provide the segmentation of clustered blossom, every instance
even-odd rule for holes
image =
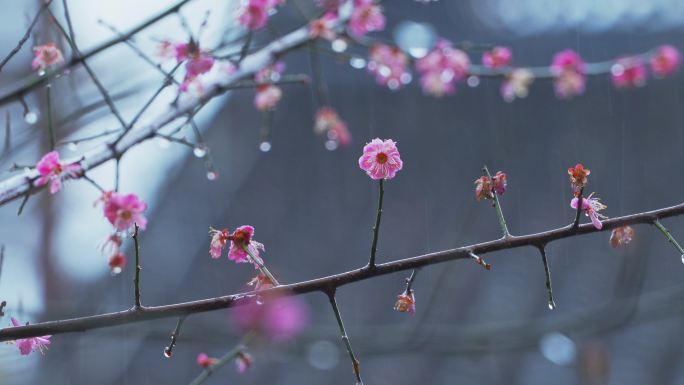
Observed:
[[[317,134],[326,134],[329,142],[325,145],[330,149],[336,148],[338,144],[343,145],[348,145],[351,141],[351,135],[345,122],[340,118],[335,109],[326,106],[319,109],[316,114],[314,130]]]
[[[254,100],[254,104],[257,109],[261,111],[266,111],[274,109],[278,103],[282,98],[282,88],[270,83],[279,80],[282,72],[285,66],[283,62],[278,62],[266,67],[256,73],[254,78],[257,83],[262,83],[257,86]]]
[[[108,191],[103,193],[99,201],[104,202],[104,217],[114,226],[117,231],[125,231],[132,230],[136,223],[140,229],[144,230],[147,224],[147,220],[142,213],[147,209],[147,204],[134,194],[122,194],[112,191]]]
[[[238,12],[238,22],[243,26],[253,31],[263,28],[266,24],[270,13],[277,6],[283,4],[286,0],[247,0],[242,2],[242,5]]]
[[[252,364],[254,359],[253,359],[252,355],[244,351],[240,351],[236,354],[235,363],[237,372],[241,374],[246,372],[250,368]]]
[[[210,53],[200,48],[199,43],[192,39],[187,43],[174,44],[175,58],[178,63],[185,61],[186,62],[185,66],[186,72],[185,77],[180,87],[181,91],[187,91],[193,82],[196,81],[199,76],[208,72],[214,67],[215,60]],[[165,42],[162,42],[162,45],[169,44]]]
[[[413,290],[406,290],[396,298],[398,298],[394,306],[394,310],[401,312],[410,313],[408,314],[414,315],[416,311],[416,304]]]
[[[212,237],[210,244],[210,254],[212,258],[217,259],[222,255],[223,249],[228,246],[228,241],[230,241],[228,255],[228,259],[237,263],[250,262],[255,263],[255,268],[259,268],[255,261],[250,261],[250,258],[255,258],[261,263],[260,252],[264,250],[264,245],[253,240],[254,231],[254,227],[248,225],[244,225],[237,228],[232,234],[226,229],[220,230],[210,229],[210,233]]]
[[[601,220],[607,218],[607,217],[599,212],[603,210],[608,207],[601,203],[598,198],[593,198],[593,192],[588,198],[582,198],[582,204],[581,208],[590,219],[595,228],[600,230],[603,226]],[[570,207],[577,209],[579,200],[576,196],[571,201]]]
[[[399,47],[382,44],[375,44],[369,50],[369,61],[367,67],[370,73],[374,75],[378,84],[386,86],[393,90],[399,89],[403,85],[411,81],[411,76],[407,69],[408,63],[408,57]]]
[[[441,39],[428,54],[416,62],[416,69],[421,73],[421,85],[425,93],[436,97],[440,97],[455,92],[455,83],[465,78],[468,73],[470,66],[470,60],[468,56],[464,51],[454,48],[448,40]]]
[[[628,226],[623,226],[612,230],[609,241],[611,245],[616,248],[625,245],[629,244],[632,240],[634,236],[635,232],[632,227]]]
[[[391,179],[395,177],[396,173],[402,169],[403,165],[400,155],[395,142],[391,139],[383,140],[376,138],[364,146],[362,155],[359,159],[359,167],[363,170],[374,180]]]
[[[39,70],[43,72],[49,67],[64,63],[64,58],[62,52],[56,46],[54,42],[50,42],[46,44],[33,47],[34,54],[34,58],[32,62],[32,70]]]
[[[613,84],[616,88],[642,87],[646,82],[647,78],[647,71],[645,66],[641,59],[636,57],[619,58],[611,69],[611,76]]]
[[[575,166],[568,169],[569,179],[570,177],[570,183],[576,197],[578,195],[580,190],[586,186],[588,182],[588,175],[590,175],[590,170],[583,167],[583,165],[578,163]]]
[[[680,64],[681,60],[680,52],[674,47],[670,45],[663,45],[656,50],[655,54],[652,55],[650,59],[650,66],[654,76],[661,78],[669,75],[676,71]]]
[[[500,196],[504,194],[507,186],[507,177],[505,173],[499,170],[493,177],[483,176],[475,180],[475,194],[478,201],[482,199],[494,199],[494,193]]]
[[[502,83],[500,90],[501,95],[506,102],[511,102],[518,98],[525,98],[529,92],[529,87],[534,80],[534,76],[530,70],[522,68],[515,69],[507,75]]]
[[[208,368],[213,365],[218,361],[218,359],[210,357],[205,353],[199,353],[196,360],[198,365],[203,368]]]
[[[586,79],[585,68],[585,64],[581,57],[574,50],[568,49],[555,54],[551,67],[551,71],[555,77],[554,86],[556,96],[561,99],[569,99],[584,92]]]
[[[354,8],[348,24],[351,33],[358,36],[363,36],[370,32],[384,30],[386,21],[381,5],[375,4],[374,0],[354,0]]]
[[[51,342],[49,339],[52,337],[49,335],[44,336],[28,338],[15,340],[14,344],[19,348],[21,355],[29,355],[32,351],[37,351],[43,354],[47,347]],[[12,316],[11,321],[12,324],[15,328],[22,325]]]
[[[498,46],[489,51],[485,52],[482,58],[482,62],[485,67],[492,69],[499,69],[503,67],[509,66],[512,60],[512,52],[509,48],[505,47]]]
[[[57,151],[51,151],[43,156],[40,161],[36,164],[36,168],[40,176],[34,183],[36,187],[46,185],[49,181],[50,185],[49,190],[51,194],[57,193],[62,187],[62,179],[77,177],[81,170],[81,166],[78,162],[67,164],[61,162],[59,154]]]
[[[312,38],[321,38],[326,40],[331,41],[337,38],[337,33],[332,27],[333,24],[338,18],[336,14],[332,12],[328,12],[320,18],[313,20],[309,25],[309,33]]]

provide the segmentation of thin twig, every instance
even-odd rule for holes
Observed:
[[[327,294],[336,318],[341,335],[341,338],[344,343],[351,360],[353,372],[356,378],[356,385],[363,385],[360,372],[360,364],[354,353],[348,336],[345,329],[340,311],[336,302],[335,290],[331,290],[326,293]]]
[[[254,336],[253,333],[247,333],[243,338],[241,342],[223,356],[216,362],[210,366],[206,368],[192,381],[190,385],[200,385],[210,376],[216,371],[222,367],[235,358],[242,352],[246,349],[246,346],[249,342]]]
[[[37,23],[42,12],[46,10],[51,5],[52,0],[48,0],[43,3],[41,7],[38,11],[35,16],[25,33],[14,48],[10,52],[0,63],[0,71],[2,71],[3,67],[7,64],[12,57],[18,53],[25,43],[29,38],[33,29]]]
[[[489,270],[491,270],[491,264],[485,262],[483,258],[470,251],[469,254],[476,262],[477,264],[481,265],[484,269]]]
[[[658,219],[656,219],[653,223],[663,234],[681,255],[684,263],[684,250],[682,247],[672,235],[668,229],[662,225]]]
[[[375,224],[373,228],[373,236],[370,254],[368,266],[369,270],[375,268],[375,264],[378,239],[381,220],[384,192],[384,179],[379,179],[379,192],[378,205]]]
[[[547,302],[549,309],[554,310],[556,306],[553,295],[551,277],[550,270],[546,254],[545,245],[541,244],[542,245],[538,245],[538,249],[541,255],[544,268],[545,276],[545,281],[547,292]]]
[[[46,98],[47,120],[48,131],[49,137],[50,149],[52,152],[55,148],[56,142],[53,124],[52,108],[51,87],[50,83],[46,87]]]
[[[164,350],[164,356],[168,358],[172,356],[177,340],[180,334],[180,330],[182,325],[186,318],[186,316],[182,316],[178,318],[177,323],[171,336],[171,341],[169,345],[170,346],[165,347]]]
[[[265,276],[269,278],[271,282],[275,287],[280,285],[276,278],[272,274],[266,267],[258,256],[253,255],[252,253],[246,245],[243,245],[243,248],[247,254],[249,260],[258,267],[258,268]]]
[[[143,306],[141,305],[140,284],[140,276],[141,266],[140,262],[139,233],[139,227],[136,222],[134,225],[134,231],[133,235],[135,252],[135,272],[134,281],[135,301],[135,305],[134,309],[139,309]]]
[[[576,214],[572,227],[576,229],[579,225],[581,213],[583,205],[583,195],[584,187],[581,187],[580,189],[577,197],[578,201],[576,212]]]
[[[511,236],[507,227],[504,215],[503,214],[498,196],[498,194],[492,188],[492,194],[494,199],[494,203],[497,213],[498,218],[501,226],[504,238],[507,238]],[[483,168],[483,169],[490,181],[493,183],[493,178],[489,170],[486,165]]]

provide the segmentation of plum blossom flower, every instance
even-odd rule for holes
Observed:
[[[147,204],[141,200],[134,194],[121,194],[114,192],[104,192],[102,199],[104,203],[104,217],[119,231],[125,231],[131,229],[137,223],[140,229],[145,230],[147,223],[147,219],[143,216],[143,212],[147,209]]]
[[[199,353],[197,357],[196,361],[199,366],[203,368],[207,368],[215,364],[218,360],[218,359],[210,357],[207,354],[203,353]]]
[[[210,235],[212,236],[210,244],[210,254],[213,259],[217,259],[221,257],[223,249],[227,246],[227,242],[230,238],[230,235],[227,229],[220,230],[216,230],[212,228],[210,230]]]
[[[534,76],[530,70],[522,68],[518,68],[513,70],[511,73],[507,74],[505,79],[502,83],[500,91],[503,98],[506,102],[511,102],[518,98],[525,98],[529,92],[529,87],[534,80]]]
[[[618,59],[611,69],[611,74],[612,82],[615,87],[620,89],[632,87],[638,87],[642,86],[646,83],[647,75],[646,68],[641,59],[637,57],[630,57],[626,58],[622,58]]]
[[[259,272],[256,277],[255,277],[247,283],[250,286],[254,286],[254,291],[258,291],[265,290],[271,288],[275,286],[271,279],[261,272]]]
[[[358,36],[363,36],[370,32],[383,30],[385,27],[386,20],[381,6],[374,3],[374,0],[354,0],[354,8],[348,24],[351,33]]]
[[[668,76],[677,70],[680,64],[681,56],[678,49],[670,45],[664,45],[659,47],[650,59],[650,66],[653,73],[656,77],[661,78]]]
[[[507,176],[503,171],[498,171],[491,179],[487,176],[483,176],[474,181],[476,186],[475,190],[476,198],[479,202],[482,199],[494,199],[494,193],[500,196],[505,193],[507,185]]]
[[[416,69],[421,73],[421,85],[425,93],[436,97],[440,97],[454,92],[455,88],[455,83],[465,78],[468,73],[470,66],[470,60],[467,54],[463,51],[459,49],[453,48],[450,42],[444,39],[440,39],[429,53],[416,62]]]
[[[271,10],[277,6],[282,4],[285,0],[247,0],[243,2],[239,11],[238,22],[243,26],[253,31],[263,28],[266,24]]]
[[[610,241],[611,246],[616,248],[625,245],[629,244],[632,240],[634,236],[635,232],[633,228],[629,226],[623,226],[612,230],[611,233],[609,243]]]
[[[298,297],[286,296],[288,297],[268,297],[261,304],[253,303],[235,308],[230,314],[232,323],[241,332],[248,332],[252,331],[262,335],[273,341],[278,342],[290,340],[302,331],[308,323],[309,317],[309,310],[305,303]]]
[[[396,173],[402,169],[403,165],[400,155],[395,142],[391,139],[383,140],[376,138],[364,146],[362,155],[359,159],[359,167],[363,170],[374,180],[391,179],[395,177]]]
[[[240,351],[236,354],[235,363],[237,372],[241,374],[246,372],[251,366],[254,360],[252,355],[244,351]]]
[[[122,272],[127,263],[127,259],[124,253],[118,252],[109,257],[108,263],[111,273],[114,275],[118,274]]]
[[[263,84],[256,87],[256,92],[254,100],[254,104],[257,109],[261,111],[265,111],[274,109],[282,97],[282,92],[281,88],[272,84]]]
[[[208,52],[201,49],[198,43],[192,39],[188,42],[174,45],[176,62],[180,63],[186,61],[185,65],[186,73],[180,88],[184,92],[190,88],[192,84],[199,76],[208,72],[213,68],[215,61],[214,57]]]
[[[413,290],[408,290],[399,295],[397,300],[394,306],[394,310],[401,312],[410,313],[408,314],[414,315],[416,311],[416,303]]]
[[[374,75],[378,84],[386,86],[393,90],[397,89],[411,80],[411,74],[407,71],[408,61],[408,57],[399,47],[382,44],[375,44],[369,50],[369,61],[367,67],[370,73]]]
[[[587,185],[588,181],[588,175],[590,175],[590,170],[583,167],[583,165],[578,163],[573,167],[569,168],[568,171],[571,186],[576,195],[578,195],[580,190]]]
[[[335,144],[348,145],[351,141],[351,135],[345,122],[340,118],[335,109],[325,106],[327,107],[322,107],[317,111],[315,120],[314,131],[318,134],[327,134],[328,140]]]
[[[555,54],[551,67],[551,71],[555,77],[554,86],[556,96],[561,99],[569,99],[584,92],[586,79],[585,68],[585,64],[581,57],[574,50],[568,49]]]
[[[39,337],[35,337],[15,340],[14,344],[19,348],[21,355],[29,355],[32,351],[37,351],[43,354],[47,347],[51,342],[49,339],[52,337],[49,335]],[[12,316],[11,321],[12,324],[15,328],[22,325]]]
[[[584,210],[586,215],[591,219],[591,221],[595,228],[600,230],[603,226],[601,220],[607,218],[607,217],[599,212],[608,207],[601,203],[598,198],[592,198],[593,194],[586,198],[582,198],[582,210]],[[578,207],[578,198],[576,197],[571,200],[570,206],[575,209],[579,208]]]
[[[239,226],[231,235],[227,229],[219,230],[210,228],[210,234],[213,236],[210,244],[210,255],[215,259],[220,257],[223,249],[227,247],[227,241],[230,240],[228,259],[237,263],[250,262],[250,256],[261,262],[259,250],[264,250],[264,245],[253,240],[254,231],[254,227],[247,225]],[[259,266],[255,264],[255,269]]]
[[[506,47],[498,46],[489,51],[485,52],[482,58],[482,62],[485,67],[492,69],[497,69],[508,66],[512,60],[512,51]]]
[[[64,63],[64,59],[63,55],[60,50],[56,46],[54,42],[50,42],[44,45],[40,45],[33,47],[34,54],[34,58],[32,62],[32,70],[39,70],[43,72],[49,67]]]
[[[70,177],[72,178],[77,176],[81,169],[81,166],[77,163],[66,164],[61,162],[59,154],[57,151],[51,151],[43,156],[36,166],[36,168],[40,176],[35,182],[35,186],[42,186],[50,182],[50,186],[49,190],[51,194],[58,192],[62,186],[62,180]]]
[[[326,40],[331,41],[337,38],[337,33],[332,27],[332,23],[337,20],[338,16],[332,12],[328,12],[322,16],[322,17],[312,21],[309,25],[309,33],[312,38],[321,38]]]

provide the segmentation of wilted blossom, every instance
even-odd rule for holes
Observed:
[[[226,229],[220,230],[210,229],[210,234],[212,238],[210,245],[210,255],[215,259],[221,256],[223,248],[227,247],[227,241],[230,240],[228,259],[237,263],[246,262],[250,262],[250,257],[244,247],[246,247],[250,255],[260,261],[259,250],[264,250],[264,245],[253,240],[254,228],[248,225],[244,225],[237,228],[232,234]]]
[[[468,73],[470,66],[470,60],[467,54],[463,51],[459,49],[453,48],[450,42],[444,39],[440,39],[429,53],[416,62],[416,69],[421,73],[421,85],[425,93],[438,97],[453,93],[455,89],[455,83],[465,78]]]
[[[37,351],[43,354],[47,347],[51,342],[49,339],[52,337],[49,335],[39,337],[35,337],[15,340],[14,344],[19,348],[21,355],[28,355],[33,351]],[[10,321],[14,327],[22,326],[13,316]]]
[[[507,186],[507,176],[503,171],[498,171],[491,179],[487,176],[483,176],[475,180],[475,186],[476,184],[475,192],[477,200],[486,199],[494,199],[494,193],[500,196],[504,194]]]
[[[217,259],[221,257],[223,250],[226,246],[227,242],[230,238],[230,234],[227,229],[217,230],[210,227],[210,234],[212,237],[210,243],[210,254],[213,259]]]
[[[101,199],[104,203],[104,215],[109,222],[119,231],[125,231],[133,228],[136,223],[142,231],[146,228],[147,220],[142,214],[147,208],[147,204],[141,200],[134,194],[122,194],[114,192],[104,192]]]
[[[123,242],[122,238],[116,233],[109,236],[104,240],[100,246],[100,249],[103,254],[108,255],[114,254],[118,253]]]
[[[622,58],[618,59],[611,69],[611,76],[613,84],[616,88],[621,88],[638,87],[642,86],[646,83],[647,75],[647,70],[641,59],[637,57],[629,57],[627,58]]]
[[[218,360],[218,359],[210,357],[207,354],[203,353],[199,353],[196,360],[197,364],[201,367],[206,369],[207,368],[215,364]]]
[[[241,374],[246,372],[250,368],[252,364],[254,359],[253,359],[252,355],[244,351],[240,351],[236,354],[235,363],[237,372]]]
[[[678,69],[681,59],[681,55],[677,48],[670,45],[664,45],[659,47],[650,59],[650,66],[654,76],[661,78],[670,75]]]
[[[568,170],[571,186],[576,195],[578,195],[580,189],[586,186],[588,182],[587,178],[590,174],[590,170],[583,167],[583,165],[578,163],[573,167],[569,168]]]
[[[282,92],[281,88],[272,84],[264,84],[256,87],[256,91],[254,100],[254,104],[257,109],[261,111],[265,111],[274,109],[282,97]]]
[[[329,140],[342,145],[348,145],[351,141],[351,135],[345,122],[340,118],[335,109],[326,106],[319,109],[316,114],[314,130],[317,134],[326,134]]]
[[[251,30],[257,30],[263,28],[266,24],[271,10],[277,6],[283,4],[285,0],[244,0],[239,11],[238,22],[245,27]]]
[[[374,180],[391,179],[395,177],[396,173],[402,169],[403,165],[400,155],[395,142],[391,139],[383,140],[376,138],[364,146],[362,155],[359,159],[359,167],[363,170]]]
[[[279,342],[288,340],[294,337],[301,332],[308,323],[309,317],[309,312],[305,303],[297,297],[268,297],[260,304],[254,303],[247,305],[234,308],[230,314],[234,325],[242,332],[247,332],[252,331],[260,334],[274,341]]]
[[[629,244],[632,240],[634,236],[635,232],[632,227],[628,226],[623,226],[612,230],[609,241],[612,247],[618,247]]]
[[[598,198],[593,198],[593,192],[588,198],[582,198],[582,210],[584,210],[586,215],[591,219],[591,221],[595,228],[600,230],[602,228],[602,224],[601,219],[608,218],[599,212],[608,207],[601,203]],[[578,207],[578,198],[576,197],[571,200],[570,206],[575,209],[579,208]]]
[[[117,252],[109,257],[108,263],[111,273],[115,275],[122,272],[127,263],[127,259],[125,255],[121,252]]]
[[[506,75],[505,79],[502,83],[500,90],[502,96],[505,101],[511,102],[517,98],[525,98],[528,94],[529,87],[534,80],[534,76],[530,70],[522,68],[515,69],[510,73]]]
[[[554,84],[555,93],[558,98],[565,99],[569,99],[584,92],[586,79],[585,68],[585,64],[581,57],[574,50],[568,49],[555,54],[551,67],[551,71],[555,77]]]
[[[382,44],[375,44],[369,50],[369,61],[367,67],[370,73],[374,75],[378,84],[386,86],[393,90],[397,89],[411,80],[411,74],[407,71],[408,61],[408,57],[399,47]]]
[[[261,272],[259,272],[256,277],[254,277],[251,281],[247,283],[250,286],[254,286],[254,291],[259,291],[269,289],[275,286],[274,285],[271,279]]]
[[[498,46],[489,51],[485,52],[482,58],[482,62],[485,67],[493,69],[497,69],[508,66],[512,60],[512,52],[509,48],[505,47]]]
[[[337,38],[337,33],[332,27],[333,24],[338,18],[336,14],[332,12],[328,12],[320,18],[313,20],[309,25],[309,33],[312,38],[320,38],[325,39],[331,41]]]
[[[35,182],[35,186],[42,186],[50,182],[49,192],[53,194],[57,192],[61,189],[63,179],[71,177],[76,177],[81,170],[81,166],[77,163],[65,164],[60,162],[60,157],[58,151],[51,151],[43,156],[36,166],[36,168],[40,176]]]
[[[386,20],[380,5],[375,4],[374,0],[354,0],[354,8],[348,24],[351,33],[358,36],[362,36],[370,32],[383,30],[385,27]]]
[[[414,315],[416,310],[416,306],[414,294],[413,290],[405,291],[396,298],[398,298],[394,306],[394,310],[401,312],[405,312]]]
[[[49,67],[60,64],[64,63],[64,59],[63,55],[60,50],[56,46],[54,42],[50,42],[46,44],[33,47],[34,54],[34,58],[32,62],[32,70],[38,70],[45,71]]]

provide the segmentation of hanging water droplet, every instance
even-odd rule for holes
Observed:
[[[198,145],[198,146],[194,148],[193,153],[197,158],[203,158],[207,153],[207,147],[203,145]]]
[[[172,352],[170,348],[168,346],[164,348],[164,352],[163,353],[165,358],[171,358],[172,356]]]
[[[112,277],[113,276],[115,276],[121,273],[123,269],[122,268],[117,266],[110,269]]]
[[[206,173],[207,180],[213,181],[217,179],[218,177],[218,173],[212,170],[211,170]]]
[[[358,57],[352,57],[349,61],[350,64],[353,68],[358,69],[363,69],[366,65],[366,61],[364,58]]]
[[[346,51],[348,47],[348,43],[343,39],[341,38],[337,38],[339,39],[335,39],[331,44],[332,51],[339,52],[337,53]]]
[[[260,143],[259,148],[262,152],[268,152],[270,151],[272,147],[271,143],[267,141],[264,141]]]
[[[38,115],[34,112],[32,111],[28,111],[24,113],[24,120],[29,124],[34,124],[36,123],[38,119]]]
[[[467,78],[467,83],[471,88],[475,88],[476,87],[480,84],[480,80],[478,76],[472,75]]]
[[[325,148],[330,151],[333,151],[337,149],[338,147],[338,142],[334,140],[327,140],[325,143]]]
[[[38,76],[42,77],[46,75],[46,71],[44,69],[40,69],[38,72]]]
[[[69,142],[71,143],[68,143],[67,148],[71,151],[75,151],[79,148],[78,147],[77,143],[73,142]]]
[[[553,300],[549,300],[548,303],[548,307],[550,310],[554,310],[556,307],[556,305],[554,301]]]
[[[684,263],[684,253],[682,256],[681,254],[682,263]]]

